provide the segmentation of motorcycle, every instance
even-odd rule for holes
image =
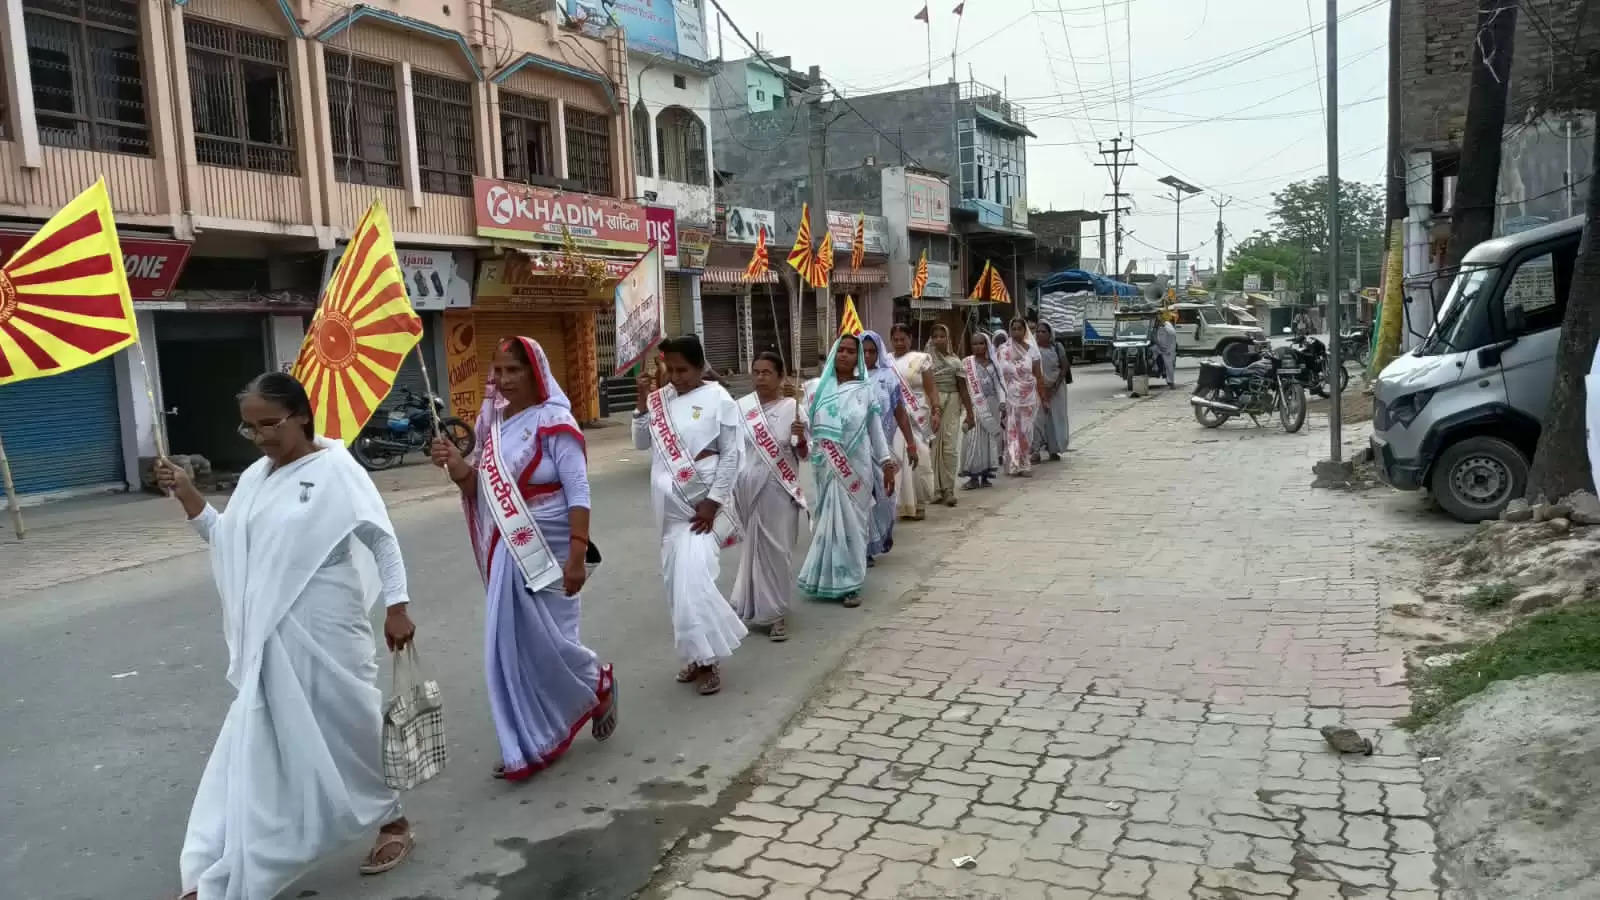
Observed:
[[[1370,330],[1364,326],[1359,326],[1341,335],[1340,340],[1341,359],[1346,360],[1351,360],[1363,365],[1367,364],[1370,353]]]
[[[351,448],[352,455],[368,471],[380,471],[398,466],[408,452],[427,452],[435,436],[441,434],[458,448],[463,456],[469,455],[475,447],[475,434],[471,426],[460,418],[447,416],[444,401],[437,397],[424,398],[406,388],[398,388],[399,400],[383,418],[374,418],[361,432]],[[440,431],[434,431],[436,420]]]
[[[1216,429],[1234,416],[1247,415],[1260,427],[1259,417],[1276,413],[1286,433],[1295,433],[1303,427],[1307,411],[1306,391],[1299,381],[1301,373],[1297,354],[1289,347],[1274,353],[1264,354],[1243,368],[1207,363],[1201,364],[1195,392],[1190,399],[1197,422],[1207,428]]]
[[[1326,346],[1317,337],[1306,335],[1295,335],[1290,342],[1300,364],[1300,383],[1317,396],[1325,398],[1330,396],[1330,382],[1328,368],[1330,361]],[[1349,374],[1341,362],[1338,374],[1338,389],[1341,394],[1348,390]]]

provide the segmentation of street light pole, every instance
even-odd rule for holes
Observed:
[[[1173,255],[1174,269],[1174,277],[1172,288],[1175,292],[1180,285],[1182,268],[1181,219],[1181,203],[1184,196],[1201,193],[1202,189],[1170,174],[1158,180],[1172,189],[1172,194],[1161,199],[1172,199],[1175,204],[1175,243]]]
[[[1342,393],[1339,386],[1339,376],[1343,363],[1340,344],[1341,326],[1340,239],[1340,185],[1339,174],[1337,0],[1327,0],[1326,11],[1327,102],[1326,109],[1327,144],[1327,164],[1329,199],[1328,225],[1329,229],[1329,314],[1327,318],[1329,330],[1330,436],[1330,462],[1340,464],[1342,456]]]

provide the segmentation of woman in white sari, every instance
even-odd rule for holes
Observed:
[[[927,460],[930,456],[929,448],[941,425],[942,408],[931,365],[932,359],[928,354],[914,349],[913,336],[909,326],[903,323],[896,323],[891,328],[890,342],[893,350],[892,366],[899,383],[899,388],[915,447],[908,451],[903,447],[904,437],[896,436],[897,456],[903,455],[908,459]],[[934,496],[933,473],[935,466],[915,464],[901,471],[896,490],[897,513],[901,519],[920,520],[925,519],[925,503]]]
[[[439,438],[432,447],[433,462],[444,468],[460,490],[472,549],[486,590],[485,667],[487,690],[501,756],[491,775],[511,781],[525,781],[561,758],[585,723],[600,742],[615,731],[618,712],[614,672],[580,641],[581,599],[590,547],[590,501],[584,437],[540,344],[528,337],[502,340],[476,424],[478,450],[474,461],[465,461],[451,443]]]
[[[778,354],[764,350],[753,361],[754,392],[738,400],[745,446],[733,496],[744,544],[731,600],[741,619],[751,626],[766,627],[773,642],[787,641],[787,615],[794,584],[791,574],[792,553],[806,508],[800,477],[799,461],[807,456],[804,413],[789,387],[789,396],[784,395],[784,363]]]
[[[860,593],[866,578],[868,546],[871,537],[874,484],[893,485],[899,469],[884,437],[876,385],[867,380],[867,369],[860,351],[862,340],[853,334],[838,337],[824,365],[821,376],[807,384],[804,401],[810,428],[812,464],[816,486],[812,541],[798,577],[800,590],[819,599],[840,599],[845,607],[860,607]]]
[[[676,678],[682,683],[695,683],[700,695],[712,695],[721,690],[720,662],[730,657],[748,631],[716,586],[720,551],[738,541],[739,531],[731,503],[739,469],[742,442],[739,406],[721,385],[704,381],[705,357],[699,338],[693,334],[663,342],[661,349],[667,383],[656,389],[657,378],[641,374],[638,383],[638,409],[632,424],[636,449],[653,449],[651,475],[653,509],[661,535],[662,569],[672,615],[676,648],[684,665]]]
[[[209,544],[214,578],[221,598],[228,659],[227,679],[237,692],[200,780],[179,859],[183,899],[248,900],[274,897],[320,858],[374,827],[380,833],[361,870],[366,875],[391,870],[410,854],[414,841],[396,792],[385,785],[381,760],[382,702],[369,609],[381,597],[386,607],[385,636],[391,651],[403,648],[413,637],[403,560],[386,509],[371,480],[340,443],[313,435],[306,389],[285,373],[268,373],[255,379],[240,396],[241,432],[264,453],[243,475],[224,513],[209,505],[183,472],[164,460],[156,464],[157,483],[177,498],[196,530]]]
[[[963,359],[963,371],[971,403],[967,413],[961,447],[962,464],[960,475],[967,479],[963,489],[968,490],[990,486],[1001,461],[1005,414],[1002,379],[992,357],[991,339],[981,331],[973,331],[969,340],[971,354]]]

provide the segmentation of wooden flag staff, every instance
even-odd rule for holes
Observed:
[[[14,531],[17,540],[22,540],[26,534],[26,530],[22,515],[20,503],[15,487],[8,458],[4,448],[3,441],[0,441],[0,477],[3,481]]]

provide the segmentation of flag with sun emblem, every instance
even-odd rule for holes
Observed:
[[[0,269],[0,385],[60,373],[93,363],[137,342],[138,336],[128,283],[107,190],[103,178],[74,198],[34,234]]]
[[[396,253],[390,222],[381,201],[375,200],[361,219],[331,276],[292,373],[306,387],[317,433],[351,444],[391,389],[404,357],[419,341],[423,327],[408,298]]]

